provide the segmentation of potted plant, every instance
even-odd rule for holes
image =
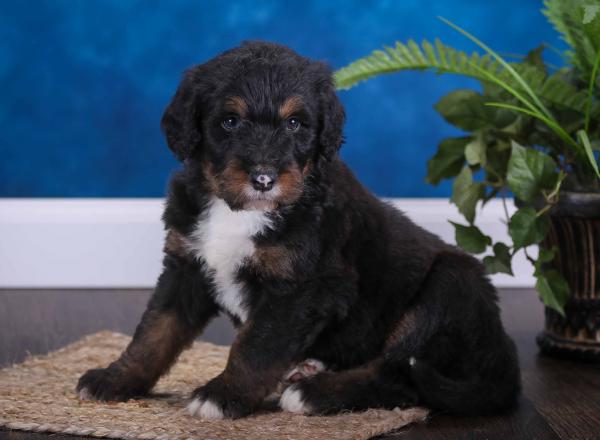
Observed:
[[[456,90],[443,97],[434,107],[446,120],[466,132],[464,136],[445,139],[440,143],[436,154],[429,160],[427,181],[435,185],[443,179],[454,178],[452,200],[468,224],[454,224],[457,244],[465,250],[477,254],[490,253],[482,259],[489,273],[503,272],[512,275],[511,261],[516,252],[523,252],[535,268],[536,288],[546,308],[545,330],[537,337],[542,351],[550,354],[600,361],[600,175],[597,156],[600,148],[600,0],[545,0],[543,12],[570,47],[564,55],[566,67],[551,69],[542,58],[543,46],[533,50],[521,60],[510,63],[466,31],[446,20],[442,20],[476,44],[483,51],[469,54],[445,45],[441,41],[416,43],[412,40],[379,50],[350,64],[336,72],[337,87],[344,89],[375,76],[408,70],[433,70],[440,74],[453,73],[477,79],[481,82],[481,91]],[[476,226],[476,207],[498,196],[505,202],[512,194],[518,209],[511,215],[504,209],[511,243],[495,242]]]

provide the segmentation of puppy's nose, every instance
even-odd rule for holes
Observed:
[[[268,191],[272,188],[276,181],[277,176],[275,172],[269,171],[260,170],[258,171],[253,171],[250,175],[250,179],[254,189],[260,191]]]

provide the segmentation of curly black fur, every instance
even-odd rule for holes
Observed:
[[[230,315],[240,330],[223,373],[193,393],[198,399],[212,401],[229,418],[253,413],[274,389],[287,369],[306,358],[320,359],[330,370],[302,380],[293,386],[301,392],[305,412],[319,414],[376,407],[423,405],[440,410],[469,414],[487,414],[506,410],[515,405],[521,385],[515,348],[501,325],[496,294],[479,261],[427,232],[365,189],[336,155],[343,141],[344,111],[335,91],[329,66],[309,60],[280,45],[252,41],[187,71],[161,122],[169,146],[184,165],[172,179],[164,219],[168,233],[163,273],[130,347],[106,370],[91,370],[79,380],[78,388],[85,397],[122,400],[148,391],[182,351],[220,310]],[[219,301],[215,272],[191,249],[200,224],[216,199],[225,201],[231,212],[252,210],[263,213],[272,226],[252,235],[253,253],[236,267],[235,280],[240,287],[245,318]],[[274,189],[267,191],[252,189],[252,174],[266,173],[275,179]]]

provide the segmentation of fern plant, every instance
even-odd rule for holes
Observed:
[[[562,189],[577,191],[600,192],[600,174],[597,157],[600,150],[600,82],[597,77],[600,66],[600,0],[545,0],[543,12],[570,48],[564,55],[566,66],[553,71],[542,60],[543,46],[533,50],[520,62],[509,62],[468,32],[445,19],[440,19],[476,44],[482,52],[467,53],[448,46],[439,41],[417,43],[411,40],[378,50],[337,71],[335,77],[339,89],[347,89],[372,77],[409,70],[430,70],[442,74],[459,74],[481,81],[482,91],[456,90],[442,98],[436,105],[436,110],[450,123],[465,131],[465,136],[445,139],[439,144],[438,151],[428,162],[428,182],[435,185],[443,179],[454,178],[452,200],[467,221],[467,225],[454,223],[457,244],[469,252],[480,254],[491,249],[491,254],[483,258],[489,273],[502,272],[512,274],[511,259],[518,252],[524,252],[535,268],[536,286],[543,303],[561,313],[569,294],[569,287],[561,275],[545,264],[554,259],[555,249],[541,249],[535,259],[527,249],[542,242],[549,229],[548,212],[558,200]],[[511,216],[505,208],[507,228],[513,243],[494,242],[476,226],[476,207],[499,195],[505,203],[510,192],[516,197],[518,209]]]

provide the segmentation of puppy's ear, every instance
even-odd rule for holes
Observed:
[[[344,141],[343,136],[343,128],[345,120],[345,114],[344,109],[336,93],[331,67],[324,63],[319,62],[313,63],[319,75],[318,84],[318,93],[320,105],[320,114],[318,138],[320,149],[320,154],[329,161],[333,159]]]
[[[180,161],[184,160],[200,150],[202,143],[200,101],[200,92],[202,85],[199,79],[199,74],[202,67],[198,66],[186,71],[174,97],[166,109],[161,120],[161,128],[165,135],[168,146]]]

